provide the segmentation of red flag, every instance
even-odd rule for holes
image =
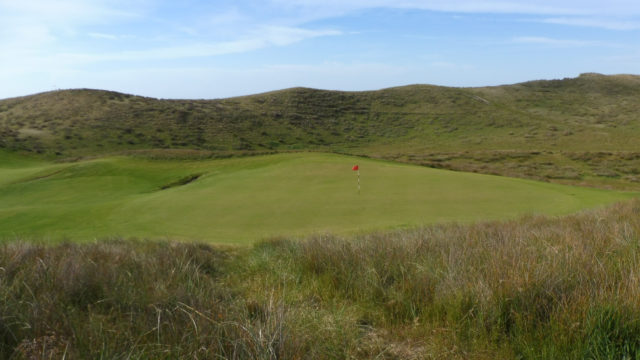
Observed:
[[[353,171],[355,171],[359,170],[359,166],[358,165],[354,165],[352,168]]]

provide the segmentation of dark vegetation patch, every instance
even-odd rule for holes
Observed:
[[[23,183],[35,181],[52,177],[63,172],[69,169],[64,168],[55,171],[40,175],[20,180],[20,182],[24,182]]]
[[[188,175],[184,177],[174,181],[161,186],[159,190],[164,190],[169,189],[175,187],[186,185],[195,181],[203,175],[204,174],[197,173],[199,174],[194,174]]]

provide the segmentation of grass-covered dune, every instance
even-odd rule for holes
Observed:
[[[17,240],[0,244],[0,358],[15,359],[53,358],[258,359],[637,359],[640,355],[640,202],[633,200],[604,209],[558,218],[531,216],[515,220],[464,225],[441,225],[347,237],[315,236],[299,241],[281,239],[233,249],[215,248],[205,244],[114,240],[73,244],[44,245]]]
[[[196,149],[218,156],[222,154],[306,150],[359,154],[450,169],[623,189],[640,189],[640,148],[637,140],[640,135],[640,76],[584,74],[580,77],[482,88],[453,88],[425,85],[417,85],[363,92],[346,92],[296,88],[236,98],[209,100],[163,100],[99,90],[63,90],[16,98],[0,100],[0,149],[29,152],[56,158],[108,154],[141,149]]]
[[[126,236],[199,240],[221,243],[250,243],[266,237],[330,232],[341,234],[455,221],[466,222],[491,219],[505,219],[524,214],[564,214],[629,198],[638,194],[559,185],[512,178],[455,172],[355,157],[316,153],[299,153],[213,160],[174,161],[122,156],[67,163],[40,162],[5,153],[0,164],[0,238],[32,238],[84,240],[112,236]],[[357,191],[357,174],[350,169],[356,163],[360,164],[361,192]]]
[[[0,148],[69,155],[101,154],[129,149],[168,148],[195,148],[214,151],[310,149],[351,150],[389,145],[388,151],[415,150],[437,151],[494,150],[639,151],[636,143],[640,89],[640,76],[584,74],[577,78],[546,81],[534,81],[517,84],[482,88],[456,88],[425,85],[415,85],[371,91],[349,92],[296,88],[236,98],[209,100],[163,100],[106,91],[84,89],[57,91],[16,98],[0,100]]]

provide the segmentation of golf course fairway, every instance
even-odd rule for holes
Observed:
[[[449,171],[340,155],[316,153],[295,153],[212,160],[153,160],[137,157],[113,157],[70,163],[52,163],[22,159],[14,155],[0,153],[0,239],[18,238],[83,241],[115,236],[206,241],[220,243],[251,243],[266,237],[281,236],[298,236],[321,232],[348,233],[456,221],[463,222],[511,218],[525,214],[561,215],[634,197],[639,194],[567,186],[512,178]],[[357,189],[357,173],[351,169],[356,163],[360,169],[361,191]]]

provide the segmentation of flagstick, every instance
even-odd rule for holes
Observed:
[[[359,168],[357,172],[358,180],[358,195],[360,195],[360,175]]]

